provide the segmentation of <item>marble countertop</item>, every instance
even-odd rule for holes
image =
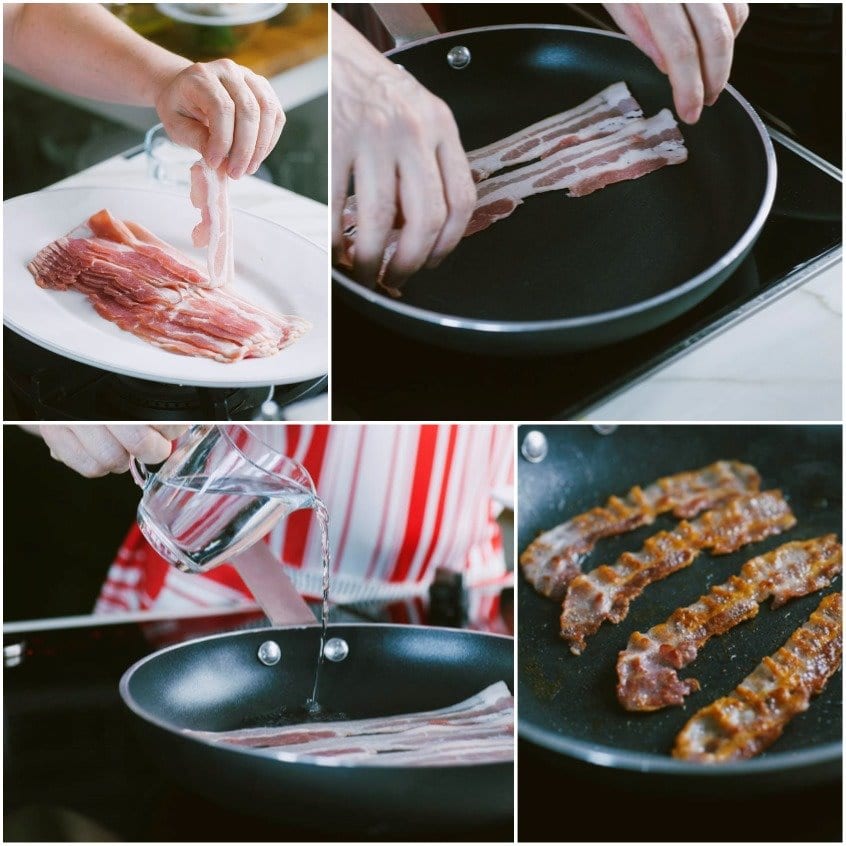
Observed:
[[[842,417],[842,261],[838,261],[814,278],[636,383],[585,413],[584,418],[593,421],[729,421],[840,421]]]

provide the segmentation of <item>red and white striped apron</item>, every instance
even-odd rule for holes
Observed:
[[[508,579],[496,515],[501,508],[493,495],[496,490],[502,500],[513,498],[513,433],[510,426],[464,425],[370,425],[275,425],[263,428],[262,438],[306,467],[328,509],[333,557],[332,598],[337,602],[414,597],[424,594],[437,566],[463,572],[467,586],[492,588],[476,593],[494,598]],[[223,565],[203,575],[186,574],[167,564],[148,544],[137,526],[133,526],[118,552],[96,604],[95,613],[148,610],[175,613],[250,604],[249,591],[231,566]],[[319,531],[310,511],[301,511],[281,521],[265,539],[276,556],[290,568],[289,573],[304,596],[318,597],[321,571]],[[408,621],[416,619],[419,600],[405,605]]]

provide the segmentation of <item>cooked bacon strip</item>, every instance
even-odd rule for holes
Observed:
[[[506,167],[545,157],[559,150],[589,141],[616,132],[633,119],[642,117],[643,112],[624,82],[617,82],[578,106],[547,118],[493,143],[467,153],[474,180],[478,182]]]
[[[796,520],[779,490],[738,496],[719,508],[707,512],[692,523],[683,520],[674,530],[661,532],[646,540],[640,553],[624,552],[613,566],[603,565],[572,580],[566,595],[561,616],[561,637],[569,641],[573,654],[582,654],[588,636],[594,634],[606,619],[617,624],[626,617],[631,602],[639,596],[648,585],[690,565],[703,549],[710,549],[713,554],[723,554],[735,551],[744,545],[784,531],[795,525]]]
[[[554,599],[562,599],[570,580],[581,573],[581,563],[600,539],[620,534],[653,523],[658,515],[668,512],[679,518],[693,517],[703,510],[713,507],[738,494],[758,492],[760,485],[760,476],[753,466],[736,461],[718,461],[706,467],[662,478],[643,489],[636,485],[623,498],[612,496],[605,505],[575,517],[542,534],[527,547],[520,558],[523,574],[539,593]]]
[[[201,220],[192,232],[192,240],[195,247],[208,247],[208,276],[214,286],[227,285],[234,281],[233,227],[228,196],[228,177],[224,164],[216,170],[207,165],[206,160],[202,159],[191,167],[191,184],[190,197],[192,204],[201,211]]]
[[[683,705],[685,696],[700,689],[697,679],[680,680],[676,671],[690,664],[708,640],[757,615],[761,603],[772,596],[774,610],[795,597],[804,596],[828,586],[842,568],[842,549],[834,534],[810,540],[786,543],[770,553],[753,558],[744,564],[738,575],[732,575],[727,582],[712,587],[708,593],[689,606],[675,611],[666,622],[654,627],[646,634],[635,632],[631,635],[626,650],[620,652],[617,664],[617,697],[625,709],[632,711],[652,711],[671,705]]]
[[[475,210],[465,233],[465,237],[486,229],[495,222],[509,216],[528,197],[548,191],[566,190],[570,197],[582,197],[613,183],[637,178],[666,166],[683,163],[688,158],[683,138],[670,110],[664,109],[652,118],[633,120],[617,132],[571,148],[566,148],[536,163],[525,166],[489,179],[479,185]]]
[[[115,219],[105,209],[96,214],[82,227],[44,247],[28,266],[39,287],[55,290],[76,290],[85,294],[99,315],[148,342],[175,353],[205,357],[224,362],[272,355],[295,341],[309,329],[308,322],[294,316],[278,316],[252,305],[228,290],[210,288],[208,281],[181,253],[136,224]]]
[[[840,592],[826,596],[806,623],[795,631],[784,645],[774,655],[765,657],[750,675],[730,694],[717,700],[696,713],[677,736],[673,752],[673,757],[704,763],[722,763],[749,758],[760,753],[778,739],[791,719],[808,708],[812,697],[822,692],[831,676],[840,668],[842,657],[842,600]]]
[[[514,726],[513,698],[505,682],[498,682],[459,704],[438,710],[380,718],[332,722],[316,722],[276,728],[263,728],[218,732],[186,731],[189,736],[216,743],[266,750],[268,755],[283,761],[375,766],[432,766],[505,762],[513,760]]]

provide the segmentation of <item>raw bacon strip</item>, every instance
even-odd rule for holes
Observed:
[[[616,133],[561,151],[542,160],[489,179],[479,185],[475,211],[465,233],[465,237],[486,229],[495,222],[509,216],[527,197],[548,191],[566,190],[570,197],[582,197],[613,183],[637,178],[665,166],[683,163],[688,158],[683,137],[670,111],[665,108],[651,119],[634,119]]]
[[[797,521],[779,490],[738,496],[719,508],[707,512],[692,523],[683,520],[674,530],[661,532],[646,540],[640,553],[623,553],[613,566],[603,565],[586,574],[577,576],[569,585],[561,616],[561,637],[570,642],[571,652],[581,654],[588,636],[594,634],[606,619],[618,624],[627,614],[630,603],[639,596],[648,585],[690,565],[703,549],[710,549],[713,554],[727,554],[745,545],[792,528]]]
[[[623,81],[612,85],[580,105],[545,119],[491,144],[467,153],[474,180],[478,182],[506,167],[545,157],[559,150],[616,132],[633,119],[642,117],[642,110]]]
[[[831,676],[840,668],[842,657],[842,600],[840,592],[825,597],[806,623],[795,631],[784,645],[774,655],[765,657],[750,675],[729,695],[719,699],[697,712],[688,722],[676,738],[672,757],[709,764],[746,759],[758,754],[778,739],[791,719],[808,708],[812,697],[822,692]]]
[[[44,247],[28,266],[39,287],[56,290],[76,290],[85,294],[99,315],[140,338],[171,352],[204,357],[227,363],[247,358],[270,356],[294,342],[308,330],[310,323],[297,317],[274,315],[249,303],[227,290],[210,288],[207,279],[178,251],[133,222],[117,220],[104,209],[95,215],[82,227]]]
[[[617,697],[625,709],[632,711],[652,711],[671,705],[682,705],[687,695],[700,689],[697,679],[680,680],[676,672],[691,663],[708,640],[757,615],[761,603],[772,596],[772,608],[777,608],[795,597],[804,596],[828,586],[842,568],[842,549],[834,534],[809,540],[788,543],[767,554],[751,559],[725,583],[712,587],[707,594],[688,607],[676,610],[666,622],[654,627],[646,635],[636,631],[631,635],[626,650],[620,652],[617,664]]]
[[[292,726],[217,732],[187,731],[189,736],[216,743],[266,750],[268,755],[283,761],[374,766],[433,766],[507,762],[513,760],[514,726],[513,698],[505,682],[498,682],[471,698],[451,707],[427,712],[381,718],[334,722],[315,722]]]
[[[713,507],[738,494],[758,492],[760,485],[760,476],[754,467],[737,461],[718,461],[706,467],[662,478],[643,489],[636,485],[622,498],[612,496],[605,505],[575,517],[542,534],[527,547],[520,558],[523,574],[539,593],[558,600],[562,598],[570,581],[581,572],[581,563],[592,550],[599,539],[616,535],[653,523],[658,515],[668,512],[679,518],[693,517],[703,510]]]
[[[208,272],[209,278],[215,286],[231,284],[234,280],[233,228],[228,196],[228,176],[223,164],[216,171],[202,159],[191,167],[191,186],[190,197],[192,204],[201,211],[201,220],[192,233],[192,240],[195,247],[208,247]]]

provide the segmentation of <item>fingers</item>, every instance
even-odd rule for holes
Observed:
[[[209,66],[200,66],[204,69],[198,81],[196,94],[201,100],[201,105],[208,127],[208,138],[205,148],[200,151],[211,167],[217,169],[228,156],[232,147],[235,128],[235,105],[228,91]]]
[[[699,47],[699,54],[704,90],[704,105],[713,105],[727,84],[732,64],[734,41],[734,28],[725,7],[720,4],[700,4],[692,3],[686,5],[687,15],[692,25]]]
[[[342,250],[344,245],[343,233],[344,229],[344,209],[347,199],[352,163],[348,156],[346,149],[333,149],[332,185],[331,202],[332,228],[332,245],[334,250]]]
[[[635,45],[649,57],[662,73],[667,73],[667,67],[663,57],[656,43],[650,27],[642,8],[639,4],[605,4],[605,8],[622,31],[626,33]]]
[[[51,456],[87,478],[96,478],[111,472],[121,472],[127,469],[129,456],[105,426],[78,426],[41,426],[41,435],[50,449]]]
[[[723,5],[731,23],[734,35],[737,36],[748,18],[749,14],[749,5],[745,3],[731,3]]]
[[[378,275],[389,234],[396,217],[396,173],[391,156],[380,156],[378,149],[374,149],[356,162],[355,169],[358,215],[353,274],[356,278],[367,284],[372,284]]]
[[[275,93],[267,80],[257,75],[249,73],[245,75],[245,82],[254,96],[259,109],[259,122],[255,145],[252,155],[245,172],[253,175],[278,141],[284,121],[284,114]]]
[[[229,151],[227,173],[232,179],[238,179],[245,173],[253,158],[259,131],[261,112],[257,99],[250,87],[247,85],[239,67],[229,60],[221,60],[226,71],[221,75],[221,83],[228,93],[234,105],[234,126],[231,146]]]
[[[447,208],[447,217],[426,266],[430,268],[437,267],[446,256],[453,251],[463,237],[475,206],[477,193],[468,162],[456,130],[453,139],[439,146],[437,153],[442,177]]]
[[[146,425],[120,425],[109,427],[110,434],[120,446],[124,453],[126,460],[126,466],[122,469],[128,469],[129,456],[133,456],[144,463],[154,464],[159,463],[167,459],[171,452],[171,439],[154,427]]]
[[[399,190],[404,224],[400,232],[395,251],[388,268],[386,283],[389,287],[397,287],[426,263],[438,238],[447,216],[447,209],[439,163],[433,150],[414,150],[409,151],[400,164],[399,177]]]
[[[642,7],[657,47],[663,59],[672,87],[676,112],[683,121],[692,124],[699,119],[704,103],[705,90],[700,63],[699,46],[689,19],[681,4],[650,4]]]

